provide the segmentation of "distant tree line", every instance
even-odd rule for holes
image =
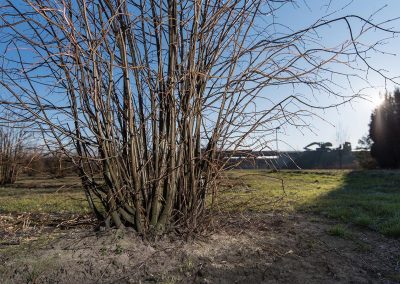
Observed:
[[[70,176],[76,174],[75,168],[73,164],[69,158],[63,155],[55,155],[52,153],[42,153],[38,154],[32,153],[29,160],[27,160],[21,172],[29,176],[48,176],[52,178],[61,178],[66,176]]]
[[[358,140],[358,145],[356,148],[357,152],[355,154],[359,166],[364,169],[373,169],[377,168],[377,163],[375,159],[371,156],[371,149],[372,141],[369,135],[367,134],[362,137],[362,138]]]
[[[75,168],[69,157],[56,151],[45,151],[32,145],[30,139],[32,132],[22,125],[16,127],[6,124],[0,124],[0,186],[10,185],[15,183],[20,175],[37,176],[46,176],[54,178],[59,178],[74,174],[76,173]]]
[[[0,185],[11,184],[15,182],[19,171],[21,160],[23,160],[24,153],[23,150],[23,143],[26,133],[23,129],[15,129],[1,125],[0,128]]]

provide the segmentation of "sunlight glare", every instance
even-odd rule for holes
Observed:
[[[378,107],[379,106],[383,103],[384,99],[384,95],[381,93],[377,94],[370,95],[368,99],[374,107]]]

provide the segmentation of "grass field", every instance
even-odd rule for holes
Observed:
[[[56,179],[40,177],[39,178],[23,177],[15,185],[8,187],[0,187],[0,213],[89,213],[89,208],[86,202],[84,194],[80,187],[79,179],[75,177],[68,177],[60,179]]]
[[[276,172],[243,170],[229,172],[220,196],[218,204],[221,210],[234,211],[270,211],[293,212],[297,211],[318,213],[331,218],[335,218],[345,223],[351,223],[378,231],[388,236],[400,237],[400,171],[341,171],[337,170],[299,171],[286,171]]]
[[[219,210],[232,212],[243,211],[251,211],[264,212],[275,211],[291,213],[298,212],[311,212],[321,214],[330,218],[334,218],[345,224],[349,223],[381,232],[387,236],[400,237],[400,171],[349,171],[329,170],[307,171],[285,171],[275,172],[255,170],[238,170],[226,172],[219,194],[218,201],[216,205]],[[0,188],[0,213],[19,213],[23,212],[36,213],[88,213],[89,209],[85,201],[84,194],[79,188],[79,181],[75,178],[67,178],[59,180],[53,179],[23,178],[13,187]]]

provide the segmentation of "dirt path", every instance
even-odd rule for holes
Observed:
[[[51,227],[41,228],[25,226],[24,230],[16,230],[17,225],[12,226],[12,216],[1,216],[0,233],[3,240],[0,244],[0,260],[3,264],[0,268],[0,278],[3,283],[173,283],[400,283],[400,240],[389,239],[370,231],[361,231],[355,227],[350,228],[352,234],[344,238],[327,235],[327,231],[335,222],[312,215],[255,214],[220,216],[216,219],[215,230],[208,236],[185,242],[165,238],[156,243],[144,241],[129,230],[97,232],[85,227],[63,230]]]

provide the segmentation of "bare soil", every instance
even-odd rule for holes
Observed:
[[[247,213],[227,216],[217,216],[214,221],[213,230],[207,234],[185,241],[169,236],[155,242],[145,240],[129,229],[104,231],[95,231],[89,216],[41,215],[24,214],[12,215],[0,215],[0,278],[2,283],[400,283],[400,240],[387,238],[377,233],[349,226],[352,235],[345,237],[330,236],[327,232],[335,222],[315,215],[297,214],[293,215],[257,213]]]

